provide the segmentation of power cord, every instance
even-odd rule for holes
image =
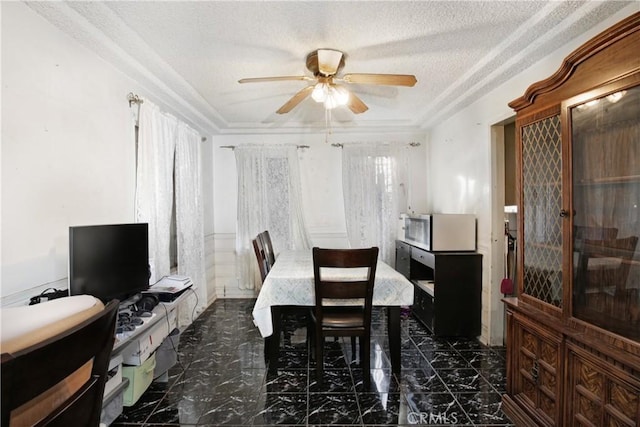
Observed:
[[[198,308],[199,300],[198,295],[193,288],[189,288],[189,289],[196,299],[192,313],[191,323],[193,323],[194,322],[196,317],[195,317],[197,306]]]
[[[68,296],[69,294],[68,290],[59,290],[55,288],[47,288],[38,295],[30,298],[29,305],[34,305],[42,302],[64,297]]]
[[[171,334],[173,331],[171,328],[171,324],[169,320],[169,316],[167,307],[163,304],[160,304],[165,311],[165,319],[167,323],[167,327],[168,333],[167,337],[164,339],[168,339],[174,352],[176,355],[176,362],[181,368],[183,375],[186,371],[186,369],[182,363],[180,356],[172,338],[171,339]]]
[[[173,339],[172,339],[170,334],[173,332],[169,318],[168,310],[165,304],[160,303],[165,312],[165,319],[167,323],[167,330],[169,331],[167,337],[164,339],[168,339],[174,352],[176,356],[176,363],[180,368],[183,374],[187,371],[183,364]],[[199,300],[197,293],[191,288],[187,289],[194,295],[196,299],[194,307],[192,313],[191,324],[195,319],[195,315]]]

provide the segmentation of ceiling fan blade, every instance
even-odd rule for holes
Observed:
[[[282,81],[305,80],[305,81],[316,80],[312,78],[307,76],[280,76],[276,77],[268,77],[248,78],[244,78],[237,81],[240,83],[248,83],[263,82]]]
[[[414,75],[386,74],[345,74],[341,80],[348,83],[382,85],[405,86],[414,86],[417,81]]]
[[[349,100],[347,104],[348,107],[353,113],[358,114],[362,113],[368,110],[368,106],[358,97],[352,92],[350,92],[350,95]]]
[[[318,49],[317,51],[318,69],[321,74],[327,76],[333,75],[337,72],[340,65],[343,57],[343,53],[339,51],[330,49]]]
[[[290,111],[301,102],[305,99],[313,92],[314,86],[307,86],[298,92],[281,107],[276,112],[280,114],[288,113]]]

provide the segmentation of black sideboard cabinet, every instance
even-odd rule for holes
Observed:
[[[433,331],[436,336],[476,337],[480,335],[481,327],[482,256],[476,252],[430,252],[399,240],[396,243],[396,269],[413,283],[415,291],[412,313],[416,318]]]

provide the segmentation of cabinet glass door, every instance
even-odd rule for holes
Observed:
[[[562,219],[559,214],[561,209],[562,195],[562,153],[560,116],[556,115],[522,127],[522,142],[523,232],[524,236],[523,293],[557,307],[562,307]]]
[[[640,257],[638,249],[638,237],[640,233],[640,86],[619,91],[570,108],[572,151],[573,264],[573,316],[632,339],[640,341]]]

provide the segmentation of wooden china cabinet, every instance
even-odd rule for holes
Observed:
[[[509,104],[517,113],[519,235],[520,247],[518,263],[519,297],[504,299],[507,308],[507,392],[503,397],[503,409],[517,425],[544,426],[640,426],[640,217],[640,13],[636,13],[595,37],[568,56],[554,75],[529,87],[524,95]]]

